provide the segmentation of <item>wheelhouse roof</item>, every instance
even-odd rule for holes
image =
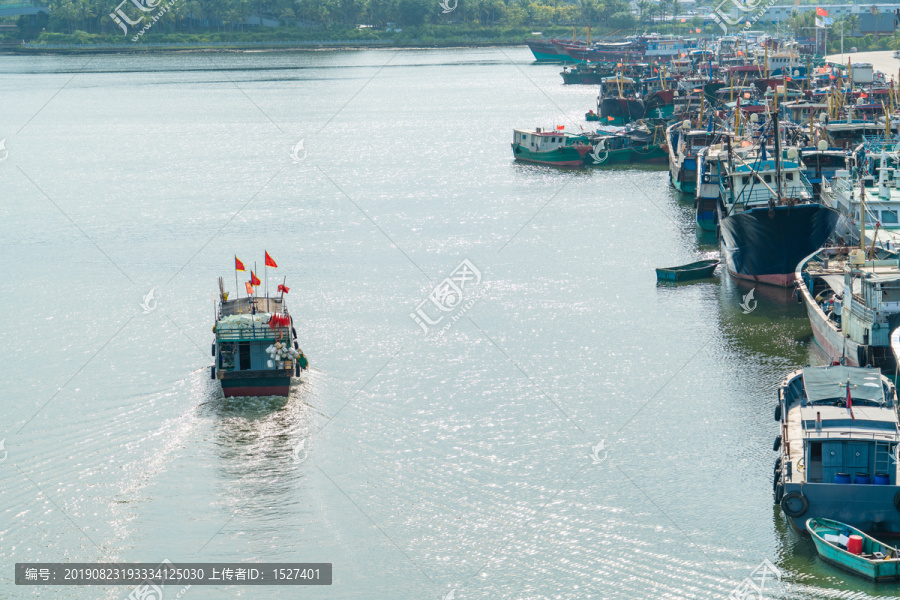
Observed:
[[[847,395],[846,381],[850,380],[850,395],[853,400],[866,400],[881,403],[885,401],[880,369],[842,366],[832,366],[830,367],[807,367],[803,369],[803,383],[807,399],[811,402],[818,402],[837,401],[845,399]]]

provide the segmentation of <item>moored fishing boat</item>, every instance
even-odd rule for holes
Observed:
[[[215,324],[213,330],[216,336],[212,351],[217,363],[211,368],[211,376],[220,381],[225,397],[242,396],[289,396],[291,378],[307,368],[308,362],[299,346],[293,320],[284,302],[284,294],[289,288],[279,284],[279,297],[257,297],[255,291],[260,281],[251,270],[251,281],[246,284],[248,297],[229,299],[229,293],[224,291],[223,280],[219,278],[219,299]],[[235,258],[236,271],[243,270],[243,264]]]
[[[640,97],[635,80],[627,77],[617,76],[603,78],[598,99],[598,112],[603,122],[610,125],[624,125],[643,118],[645,114],[644,102]]]
[[[581,167],[584,163],[584,156],[592,151],[593,147],[587,137],[583,135],[570,134],[560,130],[552,130],[546,131],[541,128],[530,130],[515,129],[512,147],[515,159],[521,161],[544,165],[566,167]]]
[[[900,442],[900,421],[898,417],[894,384],[876,368],[862,368],[837,365],[825,367],[807,367],[790,373],[779,386],[775,414],[780,429],[773,448],[779,452],[774,471],[774,499],[795,529],[803,532],[810,518],[835,520],[872,534],[900,534],[900,488],[897,484],[897,463],[892,459]]]
[[[847,257],[848,248],[825,248],[810,255],[798,265],[795,276],[799,301],[804,303],[816,341],[832,360],[851,365],[875,365],[892,371],[896,364],[891,348],[891,332],[900,325],[900,270],[896,256],[877,249],[878,258],[868,259],[865,251],[858,248],[852,250]]]
[[[716,133],[701,129],[692,129],[689,121],[674,123],[666,130],[671,183],[676,189],[685,194],[694,195],[696,191],[697,181],[697,155],[699,151],[713,143],[718,137]]]
[[[833,520],[821,518],[809,518],[806,527],[814,543],[819,557],[837,567],[862,577],[878,582],[895,581],[900,579],[900,552],[894,547],[884,543],[849,525]]]
[[[788,160],[782,158],[780,136],[776,135],[772,158],[767,158],[764,137],[755,158],[744,158],[727,143],[727,160],[719,160],[720,199],[717,208],[721,247],[730,274],[736,278],[783,287],[794,286],[796,266],[806,257],[824,244],[833,233],[838,217],[837,212],[814,201],[812,187],[803,174],[798,152],[794,147],[787,151]],[[776,111],[773,122],[778,122]]]

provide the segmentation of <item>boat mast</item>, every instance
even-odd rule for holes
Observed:
[[[776,200],[779,205],[782,203],[781,158],[780,127],[778,106],[776,106],[773,118],[773,124],[775,136],[774,147],[775,172],[776,178]]]
[[[865,196],[865,177],[863,174],[860,178],[861,189],[860,190],[860,216],[861,220],[860,225],[860,249],[865,253],[865,233],[866,229],[865,224],[866,215]]]

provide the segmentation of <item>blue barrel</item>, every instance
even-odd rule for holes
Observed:
[[[854,483],[857,484],[871,484],[872,481],[868,473],[862,473],[858,472],[855,474]]]
[[[889,474],[881,473],[875,474],[874,484],[879,485],[890,485],[890,478]]]
[[[851,477],[849,473],[836,473],[834,477],[834,484],[851,484]]]

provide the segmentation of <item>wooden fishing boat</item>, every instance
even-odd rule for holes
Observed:
[[[895,548],[879,541],[857,529],[840,522],[822,518],[809,518],[807,522],[807,530],[811,535],[819,556],[823,560],[837,567],[877,582],[900,580],[900,552]],[[855,543],[859,547],[853,548],[856,535]],[[851,548],[857,552],[850,552]]]
[[[716,268],[721,262],[717,259],[709,259],[695,262],[680,266],[664,268],[657,268],[656,271],[658,280],[662,281],[677,282],[691,280],[702,279],[711,277]]]

